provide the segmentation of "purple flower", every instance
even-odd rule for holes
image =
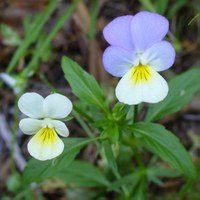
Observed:
[[[104,28],[103,33],[105,38],[110,45],[105,51],[103,55],[103,64],[107,72],[116,77],[122,77],[117,86],[115,91],[117,99],[121,102],[132,105],[142,103],[140,102],[156,103],[163,100],[166,96],[168,92],[168,85],[164,78],[156,72],[159,72],[167,69],[173,65],[175,58],[175,51],[172,45],[168,42],[162,40],[168,32],[169,26],[168,20],[164,17],[158,14],[143,11],[133,16],[130,15],[118,17],[112,21]]]

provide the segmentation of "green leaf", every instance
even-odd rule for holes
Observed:
[[[194,95],[200,88],[200,83],[199,79],[200,75],[200,68],[194,68],[182,74],[177,76],[169,82],[169,92],[167,97],[161,102],[153,105],[153,104],[149,107],[145,120],[146,121],[154,121],[164,117],[175,112],[179,111],[184,106],[188,103],[190,102]]]
[[[88,103],[98,107],[102,109],[103,110],[107,110],[107,106],[105,104],[105,98],[103,94],[102,90],[94,78],[94,77],[89,74],[85,71],[75,62],[69,58],[63,56],[62,61],[62,68],[65,74],[65,78],[69,83],[71,87],[74,94],[82,100]]]
[[[113,153],[110,142],[108,140],[103,143],[105,152],[105,155],[109,166],[113,172],[113,173],[117,175],[118,173],[118,169]]]
[[[156,8],[155,8],[154,4],[152,4],[151,0],[139,0],[140,4],[144,7],[145,10],[148,10],[152,12],[156,12]]]
[[[44,53],[48,51],[48,48],[51,44],[52,39],[53,39],[58,31],[59,31],[66,21],[68,19],[75,9],[80,1],[81,0],[74,0],[68,8],[57,20],[54,26],[51,30],[42,41],[39,42],[35,50],[31,60],[23,71],[22,74],[23,76],[27,77],[27,74],[31,73],[33,70],[33,72],[36,71],[39,65],[37,64],[40,58],[42,58]]]
[[[139,182],[137,186],[138,187],[135,187],[133,192],[132,192],[133,194],[131,199],[134,200],[147,200],[147,184],[146,177],[142,177],[142,178]]]
[[[56,175],[58,177],[68,183],[73,183],[78,186],[91,187],[103,187],[101,186],[107,187],[110,185],[109,181],[108,181],[103,173],[97,168],[93,165],[89,163],[82,161],[74,161],[66,168],[68,169],[64,169]]]
[[[156,184],[160,186],[163,186],[164,185],[162,181],[159,177],[165,177],[174,178],[180,176],[180,173],[179,172],[174,170],[174,169],[160,167],[158,166],[151,166],[147,168],[147,171],[148,179]]]
[[[185,6],[187,2],[185,1],[187,0],[175,0],[177,1],[173,1],[175,2],[171,5],[169,10],[168,11],[167,18],[171,19],[174,15],[176,15],[177,12],[184,6]]]
[[[191,158],[185,149],[176,136],[162,126],[157,124],[141,122],[129,127],[131,128],[137,138],[143,143],[145,147],[154,153],[159,156],[165,161],[169,163],[179,171],[185,175],[186,176],[191,178],[195,178],[196,175],[196,171],[192,162]]]
[[[159,167],[161,166],[150,166],[149,168],[148,166],[147,172],[149,177],[153,176],[164,177],[168,177],[172,178],[180,176],[180,174],[177,170],[176,172],[174,169]]]
[[[23,181],[25,185],[32,182],[39,182],[46,179],[47,178],[53,177],[59,171],[66,167],[74,160],[76,156],[83,147],[88,143],[97,140],[97,138],[89,139],[72,138],[68,138],[68,139],[63,140],[65,144],[65,149],[63,153],[58,157],[52,160],[44,161],[40,161],[35,159],[31,159],[26,166],[23,172]]]
[[[22,41],[19,35],[14,29],[9,26],[8,26],[5,24],[1,24],[0,27],[0,33],[3,37],[3,42],[7,45],[15,46],[16,44],[16,46],[20,45]]]
[[[98,15],[99,9],[99,2],[97,1],[91,1],[90,14],[90,24],[88,32],[87,36],[88,34],[89,39],[91,39],[95,37],[96,29],[96,23]]]
[[[102,138],[106,138],[110,140],[112,144],[113,143],[114,143],[118,142],[119,138],[119,129],[116,123],[112,123],[102,132],[101,136]]]
[[[164,15],[165,12],[167,8],[169,1],[170,0],[163,0],[165,1],[161,0],[157,0],[156,3],[156,9],[159,14]]]
[[[118,180],[114,181],[110,186],[108,189],[110,191],[115,190],[125,185],[131,186],[131,190],[132,189],[139,183],[141,176],[140,178],[140,174],[139,171],[136,171],[136,172],[129,174],[125,176],[124,176]]]
[[[44,11],[37,17],[30,28],[28,32],[30,34],[26,34],[26,36],[17,50],[12,58],[6,71],[7,73],[11,73],[15,67],[17,63],[20,59],[25,53],[32,42],[36,41],[38,36],[41,31],[41,30],[45,23],[49,18],[49,17],[56,7],[58,2],[59,1],[51,1]]]

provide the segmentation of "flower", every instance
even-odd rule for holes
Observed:
[[[116,77],[122,77],[115,90],[116,96],[120,102],[131,105],[142,103],[140,102],[156,103],[163,100],[166,96],[168,92],[168,85],[164,78],[157,73],[167,69],[173,65],[175,58],[175,51],[172,45],[168,42],[162,40],[167,33],[169,28],[169,23],[166,18],[158,14],[145,11],[143,11],[133,16],[132,15],[122,16],[117,18],[112,21],[104,28],[103,33],[106,40],[110,45],[105,51],[103,55],[103,64],[107,72]]]
[[[22,131],[23,132],[28,135],[34,135],[28,143],[27,147],[30,155],[39,160],[48,160],[56,157],[62,153],[64,149],[64,144],[58,136],[59,135],[66,137],[69,135],[69,131],[65,124],[59,120],[65,118],[72,110],[72,104],[70,100],[66,97],[57,93],[51,94],[45,98],[40,95],[36,93],[24,93],[20,98],[18,102],[18,106],[21,112],[28,116],[28,118],[25,118],[20,121],[19,126]]]

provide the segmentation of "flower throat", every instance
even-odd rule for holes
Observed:
[[[131,72],[131,78],[134,82],[135,83],[137,84],[143,82],[147,82],[149,81],[151,77],[150,68],[148,65],[144,65],[140,64],[135,67],[132,67]]]

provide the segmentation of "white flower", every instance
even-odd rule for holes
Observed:
[[[59,120],[65,118],[72,110],[72,104],[70,100],[66,97],[62,95],[58,94],[51,94],[45,98],[40,95],[36,93],[24,93],[20,98],[18,102],[18,106],[21,112],[28,116],[30,118],[25,118],[20,121],[19,126],[24,133],[28,135],[35,135],[31,139],[28,144],[28,150],[31,156],[39,160],[48,160],[56,157],[62,153],[64,149],[64,144],[57,134],[62,135],[60,136],[66,137],[69,135],[69,131],[65,124]]]

